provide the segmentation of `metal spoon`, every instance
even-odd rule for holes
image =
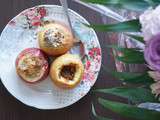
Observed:
[[[81,51],[80,55],[81,53],[81,58],[83,59],[85,55],[84,45],[83,44],[81,40],[80,40],[76,37],[74,29],[73,29],[69,15],[68,8],[68,4],[67,0],[60,0],[60,2],[63,8],[63,10],[69,24],[69,27],[75,40],[75,44],[73,45],[81,47],[80,48],[80,53]]]
[[[70,29],[73,35],[74,38],[75,36],[74,31],[71,23],[70,16],[69,18],[68,5],[67,0],[60,0],[61,6],[62,4],[63,10],[64,12],[66,17],[69,24]]]

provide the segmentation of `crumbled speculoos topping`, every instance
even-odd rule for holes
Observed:
[[[46,41],[49,46],[58,47],[61,45],[64,38],[64,37],[63,33],[59,32],[58,28],[54,28],[56,29],[49,29],[45,32],[44,36],[44,40]]]
[[[23,74],[29,77],[38,77],[40,74],[41,69],[42,61],[41,59],[37,57],[29,56],[28,57],[26,56],[20,64],[19,67],[19,69],[22,73],[23,71]]]

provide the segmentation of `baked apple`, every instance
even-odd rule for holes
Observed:
[[[36,48],[28,48],[24,50],[18,55],[18,56],[16,60],[16,70],[18,75],[25,81],[29,83],[33,83],[37,82],[46,78],[49,72],[49,68],[48,59],[46,56],[40,49]]]
[[[53,56],[57,56],[61,55],[65,53],[73,46],[74,40],[72,34],[68,28],[64,25],[59,23],[60,22],[55,22],[47,24],[42,27],[43,29],[38,33],[39,45],[42,50],[47,54]]]
[[[84,70],[84,68],[83,63],[82,63],[80,58],[78,57],[80,56],[70,54],[66,54],[64,55],[63,55],[57,58],[52,64],[50,70],[50,76],[53,82],[58,86],[62,88],[73,88],[77,86],[80,82],[83,76]]]

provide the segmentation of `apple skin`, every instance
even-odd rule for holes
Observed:
[[[17,56],[15,64],[17,73],[22,80],[28,83],[33,84],[41,81],[47,78],[47,77],[49,73],[49,67],[48,58],[46,54],[41,50],[38,48],[27,48],[25,49]],[[27,54],[32,54],[30,55],[38,57],[42,59],[43,59],[43,65],[41,69],[43,69],[43,75],[39,78],[37,80],[35,77],[33,81],[31,81],[27,80],[27,78],[20,76],[22,75],[18,72],[17,67],[18,69],[18,65],[21,60],[24,56],[29,55]]]

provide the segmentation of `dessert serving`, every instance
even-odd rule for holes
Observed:
[[[16,69],[18,74],[21,78],[27,82],[32,83],[34,83],[43,79],[45,79],[45,77],[47,77],[49,70],[49,66],[48,59],[46,59],[53,56],[62,55],[59,57],[52,63],[50,71],[50,75],[53,82],[58,86],[62,88],[73,88],[80,83],[81,80],[83,75],[84,69],[84,67],[78,55],[66,54],[64,53],[68,52],[73,45],[74,40],[73,39],[71,32],[63,25],[57,22],[49,22],[45,24],[42,27],[41,31],[38,32],[38,37],[40,49],[36,48],[29,48],[22,51],[19,55],[16,60]]]
[[[47,77],[49,70],[48,72],[49,67],[48,63],[47,58],[41,50],[37,48],[28,48],[24,50],[18,55],[18,56],[16,60],[16,70],[18,75],[25,81],[29,83],[34,83],[44,79]]]
[[[96,81],[98,76],[101,64],[101,50],[99,42],[97,36],[95,32],[92,28],[86,26],[83,24],[89,24],[84,18],[75,12],[69,9],[69,13],[72,21],[72,26],[76,34],[76,38],[81,41],[82,44],[76,44],[70,31],[64,24],[67,23],[63,10],[61,6],[53,5],[42,5],[29,8],[23,11],[11,20],[6,26],[2,32],[0,36],[0,42],[1,40],[0,49],[0,60],[3,62],[0,62],[0,77],[3,84],[12,95],[20,101],[25,104],[39,109],[56,109],[63,108],[72,104],[76,102],[86,95],[89,91]],[[81,60],[81,59],[83,60],[83,65]]]
[[[67,54],[63,55],[57,58],[52,64],[50,70],[50,76],[53,82],[58,86],[62,88],[73,88],[77,86],[80,82],[82,78],[84,71],[84,67],[79,57],[80,56],[70,54]]]
[[[56,22],[51,22],[53,23],[49,23],[43,26],[41,30],[38,34],[39,44],[40,48],[47,54],[49,55],[56,56],[61,55],[67,52],[73,45],[74,40],[72,35],[69,29],[64,25],[60,23]]]

